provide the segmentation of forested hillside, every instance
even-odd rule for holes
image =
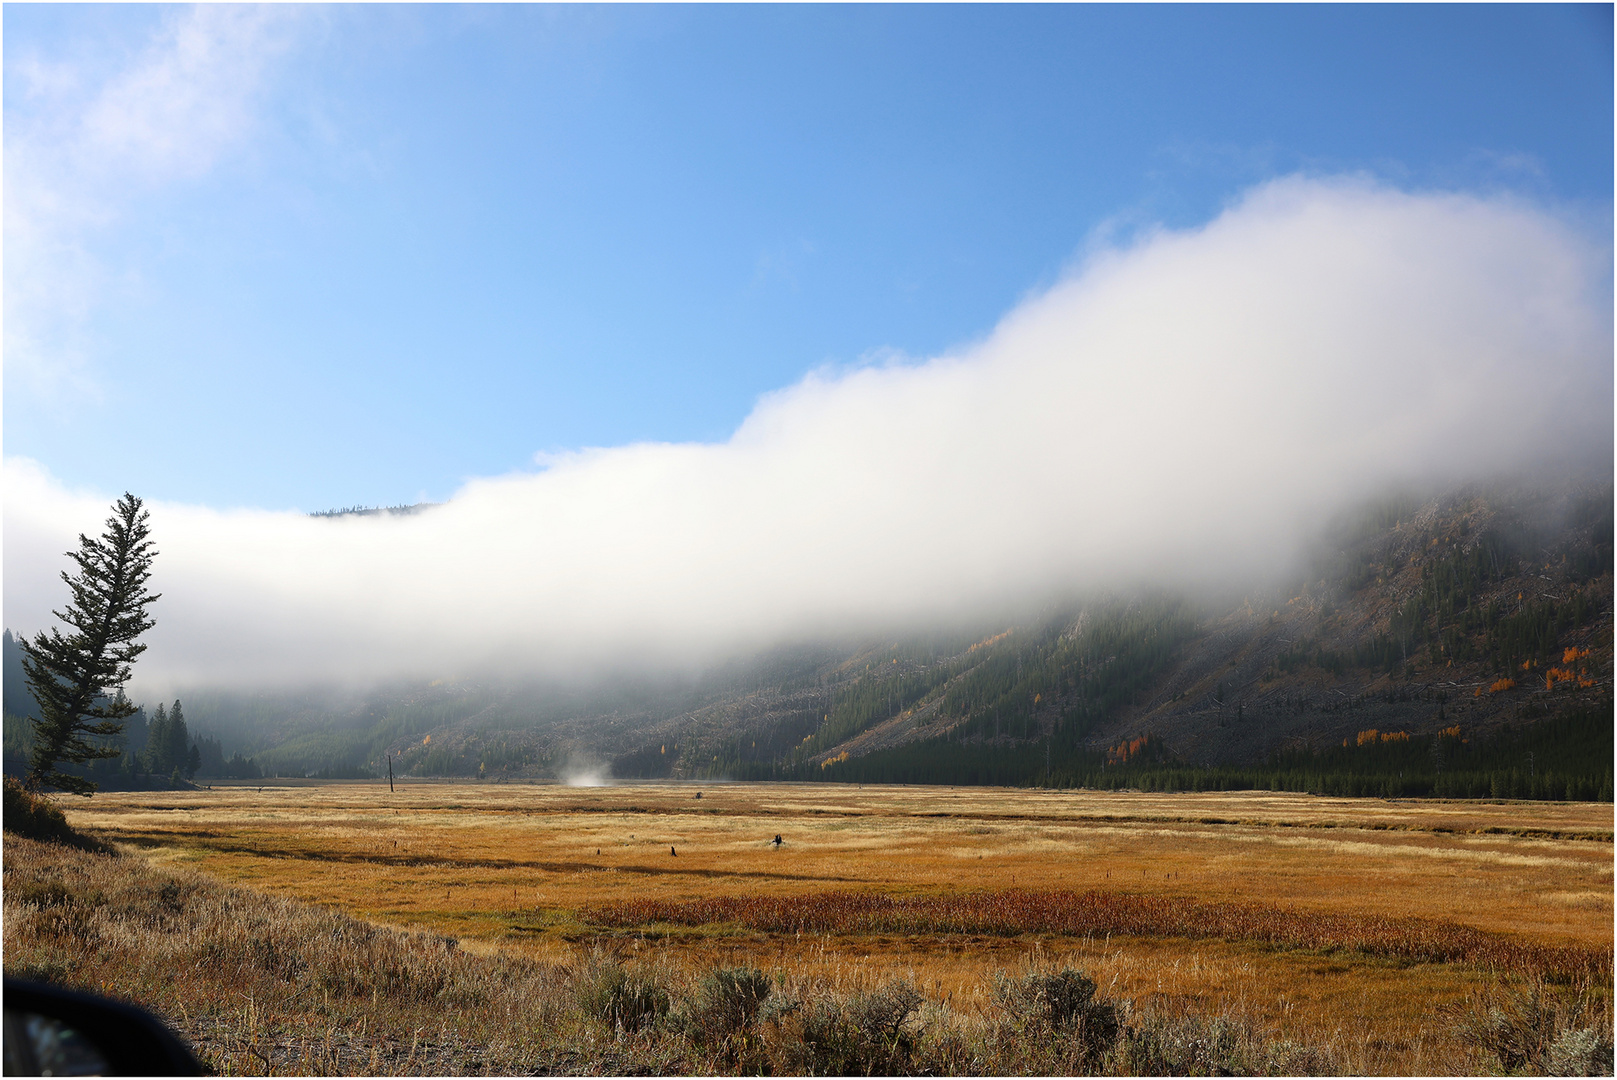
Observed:
[[[1610,488],[1554,492],[1460,493],[1426,501],[1392,499],[1334,523],[1309,572],[1283,589],[1255,590],[1223,609],[1164,597],[1103,600],[1037,624],[1009,627],[923,674],[866,675],[857,700],[881,700],[881,683],[894,684],[886,713],[836,712],[791,757],[762,761],[739,745],[721,757],[720,770],[742,776],[887,781],[1205,788],[1254,786],[1353,793],[1611,797],[1612,529]],[[819,739],[828,730],[839,740],[822,751]]]
[[[1610,798],[1612,747],[1612,488],[1608,484],[1464,490],[1439,497],[1386,499],[1323,526],[1313,557],[1287,581],[1262,584],[1219,600],[1164,591],[1067,599],[1031,616],[880,641],[816,642],[740,658],[694,677],[627,675],[588,687],[451,677],[363,692],[238,693],[216,690],[186,693],[184,707],[214,776],[253,768],[287,775],[480,777],[492,780],[613,776],[1069,785],[1156,788],[1265,787],[1347,793]],[[18,727],[13,679],[7,677],[7,767]],[[127,762],[146,761],[132,744]]]

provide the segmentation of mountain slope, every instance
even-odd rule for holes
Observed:
[[[926,672],[897,671],[860,691],[879,700],[884,683],[894,704],[876,721],[844,732],[828,722],[811,736],[784,775],[802,775],[805,760],[830,777],[846,771],[837,764],[874,753],[939,758],[938,741],[961,746],[960,754],[1019,755],[1025,767],[1123,747],[1149,736],[1164,759],[1194,765],[1251,765],[1288,750],[1327,747],[1367,731],[1429,734],[1454,727],[1483,735],[1610,702],[1612,663],[1611,495],[1609,487],[1594,490],[1462,492],[1422,502],[1394,500],[1338,523],[1308,576],[1282,589],[1256,590],[1223,610],[1165,598],[1097,603],[1039,625],[1009,627]],[[731,755],[744,774],[757,775],[742,753]],[[919,691],[892,685],[902,678]]]
[[[1036,617],[881,641],[804,643],[734,660],[694,677],[631,675],[586,687],[463,678],[351,691],[247,694],[213,690],[182,694],[192,727],[282,773],[440,775],[513,780],[578,776],[957,780],[1018,783],[1093,782],[1097,770],[1128,763],[1166,769],[1251,768],[1343,746],[1415,737],[1434,747],[1443,730],[1472,752],[1506,729],[1610,709],[1612,682],[1612,487],[1607,483],[1477,488],[1425,499],[1390,498],[1328,525],[1306,573],[1218,602],[1165,592],[1092,598],[1051,607]]]

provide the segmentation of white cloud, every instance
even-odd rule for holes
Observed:
[[[96,393],[86,325],[122,268],[108,268],[91,253],[103,232],[116,226],[145,193],[204,176],[227,155],[244,147],[258,129],[261,99],[276,61],[286,53],[305,18],[295,6],[204,5],[168,13],[154,35],[126,66],[92,71],[74,62],[33,57],[19,58],[21,101],[6,111],[5,285],[7,390],[49,403]]]
[[[1368,182],[1290,179],[1268,184],[1201,229],[1148,234],[1125,249],[1101,250],[1055,288],[1020,305],[981,343],[923,362],[817,374],[764,398],[725,443],[636,445],[553,456],[542,473],[475,480],[442,509],[408,518],[331,520],[175,505],[153,506],[160,604],[140,678],[165,685],[441,674],[489,664],[535,672],[577,671],[599,663],[688,662],[816,630],[931,621],[1055,589],[1166,578],[1182,583],[1260,572],[1285,560],[1319,517],[1395,481],[1462,479],[1527,468],[1555,457],[1610,453],[1613,327],[1605,255],[1548,214],[1506,199],[1398,192]],[[43,626],[62,588],[54,575],[75,532],[96,530],[114,493],[66,493],[35,464],[6,462],[6,623],[21,630]]]

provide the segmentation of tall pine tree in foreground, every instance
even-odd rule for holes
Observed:
[[[121,694],[135,658],[147,648],[136,639],[154,624],[146,609],[159,597],[146,591],[152,560],[157,553],[148,537],[148,516],[140,500],[127,493],[114,505],[102,536],[93,540],[80,533],[78,550],[66,553],[78,565],[75,573],[62,572],[72,597],[65,610],[52,613],[70,629],[66,635],[58,627],[21,641],[26,681],[40,709],[26,782],[30,788],[51,787],[87,796],[97,790],[94,782],[62,771],[60,765],[118,756],[121,750],[98,740],[119,734],[136,707]]]

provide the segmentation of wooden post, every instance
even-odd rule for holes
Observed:
[[[390,793],[394,792],[393,775],[391,765],[391,753],[388,756],[388,779],[389,781]]]

